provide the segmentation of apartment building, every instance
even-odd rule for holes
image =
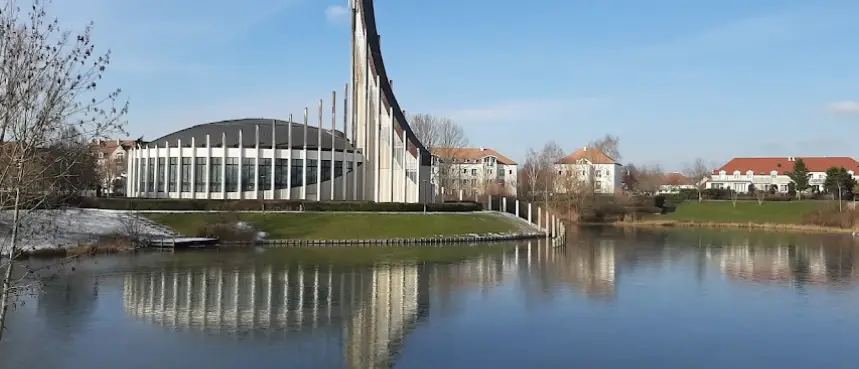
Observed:
[[[102,181],[102,187],[106,194],[115,194],[122,193],[126,187],[127,173],[127,159],[129,150],[131,150],[135,144],[135,140],[124,140],[116,139],[114,140],[95,140],[91,142],[90,148],[96,157],[97,162]]]
[[[432,181],[439,194],[452,195],[458,195],[461,189],[464,196],[470,197],[477,195],[498,195],[517,196],[518,168],[517,163],[493,149],[482,147],[476,148],[438,148],[433,150],[433,170]]]
[[[754,185],[754,189],[764,189],[768,190],[775,187],[776,192],[787,193],[792,181],[788,175],[793,169],[796,161],[800,157],[784,157],[733,158],[721,167],[713,171],[707,184],[707,188],[721,188],[730,189],[742,193],[748,192],[750,185]],[[823,191],[823,185],[826,178],[826,170],[833,167],[844,167],[855,179],[859,179],[856,174],[859,170],[859,162],[849,157],[801,157],[803,161],[811,175],[809,183],[812,190]]]
[[[562,193],[567,191],[570,184],[568,180],[585,182],[589,181],[593,183],[595,192],[609,194],[621,189],[623,174],[622,165],[604,153],[600,150],[596,148],[584,147],[571,154],[566,156],[555,163],[555,170],[557,171],[559,179],[556,185],[556,192]]]

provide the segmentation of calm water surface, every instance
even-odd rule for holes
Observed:
[[[434,248],[425,250],[359,249],[293,250],[279,249],[105,257],[81,263],[11,314],[8,331],[0,348],[0,368],[55,368],[405,368],[859,368],[859,294],[856,267],[859,246],[846,237],[737,233],[714,231],[647,231],[587,230],[570,237],[570,245],[557,250],[538,243],[476,248]]]

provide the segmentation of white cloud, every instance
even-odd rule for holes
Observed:
[[[343,22],[347,20],[350,14],[350,10],[348,7],[341,5],[329,5],[325,10],[326,19],[331,23],[338,23]]]
[[[832,113],[838,114],[853,115],[859,115],[859,101],[851,100],[841,101],[832,103],[827,106],[827,110]]]
[[[587,113],[600,106],[604,101],[593,98],[563,99],[521,100],[507,101],[481,107],[458,109],[449,111],[445,114],[461,124],[465,125],[487,123],[532,123],[536,121],[568,118]]]

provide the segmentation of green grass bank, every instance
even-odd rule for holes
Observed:
[[[266,233],[268,239],[321,240],[359,240],[380,239],[448,237],[472,234],[507,233],[531,231],[527,225],[505,216],[491,213],[365,213],[306,212],[302,213],[148,213],[143,215],[152,220],[188,236],[212,236],[212,229],[218,225],[231,224],[242,222],[252,225],[254,229]]]
[[[826,202],[817,200],[791,201],[765,202],[760,204],[756,201],[737,201],[736,206],[730,201],[705,201],[700,203],[692,201],[687,201],[678,206],[675,212],[659,216],[659,219],[664,220],[694,222],[705,223],[709,222],[722,223],[750,223],[801,224],[805,215],[824,206]]]

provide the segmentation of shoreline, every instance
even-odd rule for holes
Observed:
[[[680,221],[670,220],[653,220],[649,221],[621,221],[605,223],[591,223],[590,225],[605,225],[617,227],[667,228],[699,228],[749,230],[768,231],[783,231],[801,233],[832,234],[854,234],[854,229],[797,224],[779,223],[756,223],[710,222]]]

